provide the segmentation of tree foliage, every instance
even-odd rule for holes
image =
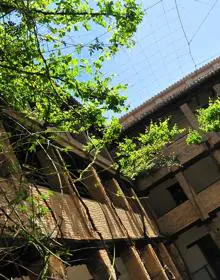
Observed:
[[[168,157],[165,155],[163,150],[164,146],[172,142],[175,136],[176,136],[183,131],[176,126],[177,125],[171,126],[169,121],[171,120],[167,119],[156,123],[151,123],[146,129],[144,133],[140,133],[137,137],[131,138],[125,138],[119,145],[118,149],[116,153],[118,158],[117,162],[117,166],[124,175],[133,178],[143,172],[148,172],[154,168],[159,165],[168,165],[169,163]]]
[[[215,101],[210,99],[209,104],[207,108],[202,108],[198,110],[196,115],[198,122],[199,126],[199,130],[193,130],[189,131],[189,134],[187,138],[187,143],[190,144],[200,144],[202,141],[202,135],[207,133],[214,132],[220,132],[220,100],[218,97]]]
[[[123,84],[113,85],[111,76],[107,77],[102,74],[101,69],[104,62],[114,56],[122,46],[129,47],[134,44],[132,37],[143,16],[141,8],[134,0],[100,1],[44,0],[3,0],[0,4],[0,67],[1,71],[0,82],[0,98],[15,109],[24,113],[29,117],[39,120],[43,123],[44,127],[53,126],[76,133],[85,131],[94,126],[103,133],[105,122],[104,113],[108,110],[119,113],[124,107],[125,98],[120,92],[126,88]],[[98,34],[92,36],[92,31]],[[92,39],[88,41],[86,36]]]
[[[52,148],[60,155],[59,151],[64,149],[54,145],[55,128],[59,131],[67,131],[77,134],[86,132],[90,140],[87,151],[98,151],[117,137],[120,132],[120,125],[116,118],[106,121],[105,114],[107,110],[117,114],[125,108],[125,98],[121,93],[127,87],[122,84],[115,84],[111,75],[103,75],[102,70],[103,64],[110,59],[123,47],[131,47],[134,43],[132,37],[143,16],[142,7],[133,0],[99,0],[95,1],[75,0],[2,0],[0,3],[0,97],[1,109],[8,106],[41,124],[39,131],[28,129],[16,121],[15,145],[17,149],[26,151],[25,159],[39,147],[46,155],[47,159],[54,167],[54,172],[58,178],[61,194],[63,190],[61,173],[65,175],[69,183],[70,193],[75,192],[84,208],[91,223],[96,230],[89,211],[81,199],[73,180],[65,164],[61,166],[62,156],[58,157],[60,164],[50,157],[48,150]],[[23,241],[22,248],[17,248],[17,244],[7,245],[1,252],[1,263],[13,263],[19,272],[20,266],[19,260],[21,250],[25,250],[31,246],[37,250],[44,262],[44,267],[37,279],[47,279],[48,263],[49,256],[56,256],[61,261],[60,255],[67,257],[66,247],[59,243],[54,236],[56,229],[63,234],[58,221],[51,233],[44,220],[48,214],[55,216],[48,204],[49,196],[41,193],[37,195],[30,192],[28,180],[35,167],[23,170],[15,158],[8,165],[7,177],[12,175],[13,200],[7,186],[8,177],[0,188],[1,194],[5,200],[5,205],[1,205],[1,234],[11,237],[15,242],[20,237]],[[10,143],[4,140],[15,136],[1,134],[2,148],[1,157],[13,154],[10,148]],[[39,189],[36,183],[30,182],[38,193]]]

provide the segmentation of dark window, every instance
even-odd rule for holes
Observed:
[[[178,184],[180,183],[175,183],[175,184],[167,188],[167,189],[174,200],[176,204],[176,205],[180,205],[181,204],[187,200],[187,198],[180,185]]]

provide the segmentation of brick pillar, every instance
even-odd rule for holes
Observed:
[[[151,244],[148,244],[148,245],[141,248],[140,251],[141,257],[149,274],[152,279],[157,280],[166,280],[170,279],[168,278],[160,261]]]
[[[149,233],[152,237],[153,235],[158,236],[159,234],[159,232],[157,227],[153,220],[151,219],[145,209],[136,193],[133,188],[131,188],[131,192],[133,196],[135,199],[135,201],[142,212],[147,223],[147,227],[148,231],[147,229],[148,235]]]
[[[114,268],[106,250],[102,249],[93,254],[88,260],[87,262],[87,266],[90,273],[94,279],[95,280],[116,280],[116,274]]]
[[[125,229],[121,223],[114,208],[107,194],[100,178],[97,173],[96,169],[92,166],[90,169],[85,172],[83,177],[83,181],[86,185],[88,188],[88,190],[93,198],[100,203],[107,205],[108,210],[107,212],[105,207],[102,207],[103,213],[105,210],[105,216],[108,217],[109,213],[112,215],[113,221],[113,223],[111,219],[108,220],[109,224],[111,230],[112,238],[118,238],[119,234],[122,235],[127,235],[127,233]]]
[[[203,220],[207,218],[208,218],[208,214],[205,210],[201,202],[198,197],[193,188],[188,182],[183,172],[180,172],[176,174],[175,177],[179,183],[187,197],[194,207],[197,214],[198,214],[198,218],[202,219]]]
[[[63,280],[67,280],[67,277],[66,270],[61,260],[60,261],[57,257],[52,255],[52,256],[49,257],[48,264],[48,273],[49,279]]]
[[[191,278],[189,274],[188,269],[185,264],[185,263],[180,254],[174,243],[168,244],[166,249],[166,246],[162,243],[160,243],[159,246],[160,254],[161,258],[163,261],[164,265],[167,264],[167,265],[171,270],[175,276],[177,280],[183,280],[181,279],[187,280],[191,280]]]
[[[45,279],[63,280],[67,280],[67,276],[65,267],[61,260],[55,256],[53,255],[51,255],[48,260],[48,268],[46,272]],[[29,266],[27,271],[28,275],[31,280],[38,280],[38,277],[41,275],[45,268],[45,264],[44,264],[42,259],[33,263]]]
[[[105,182],[105,189],[108,195],[115,206],[116,207],[126,210],[125,214],[126,214],[130,224],[133,230],[138,237],[141,233],[142,235],[142,228],[133,211],[128,201],[119,184],[116,179],[112,178],[114,179],[108,180],[110,181]]]
[[[120,256],[127,270],[129,275],[132,280],[149,280],[151,279],[140,257],[135,247],[133,246],[129,246],[131,247],[128,247],[122,252]]]

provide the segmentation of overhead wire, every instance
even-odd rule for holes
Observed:
[[[214,9],[215,7],[218,2],[218,0],[216,0],[211,7],[202,21],[199,25],[195,32],[194,33],[189,41],[190,43],[191,45],[191,43],[195,38],[199,32],[206,21],[211,13]]]
[[[169,29],[169,35],[171,42],[173,48],[177,59],[178,61],[179,69],[183,75],[183,70],[182,66],[178,57],[177,49],[176,48],[175,43],[172,39],[171,35],[172,33],[170,25],[166,11],[165,7],[164,6],[164,2],[162,1],[161,3],[165,17],[168,29]]]
[[[183,33],[188,46],[189,52],[189,54],[194,65],[195,69],[197,69],[197,65],[194,58],[192,53],[190,40],[189,40],[184,27],[181,17],[178,5],[177,0],[175,0],[175,6],[178,17]]]

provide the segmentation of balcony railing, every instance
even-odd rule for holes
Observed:
[[[186,139],[187,135],[185,135],[170,145],[169,144],[168,149],[169,153],[175,153],[173,154],[177,155],[178,159],[179,160],[181,164],[183,164],[197,156],[202,153],[206,150],[205,146],[203,144],[199,145],[187,145],[186,143]]]
[[[198,215],[195,210],[195,209],[189,200],[188,200],[183,203],[177,207],[173,209],[166,214],[161,217],[157,220],[161,231],[164,233],[172,234],[186,227],[192,223],[199,219]],[[204,210],[207,214],[218,208],[220,205],[220,195],[216,195],[220,193],[220,179],[213,184],[198,194],[198,199],[203,207]]]
[[[187,145],[186,143],[186,139],[187,135],[184,135],[184,136],[178,139],[167,147],[168,154],[173,154],[178,157],[178,161],[182,164],[183,164],[189,161],[203,153],[207,150],[206,146],[202,144],[200,145]],[[166,176],[170,171],[168,168],[161,168],[149,175],[141,177],[138,179],[137,183],[140,190],[145,190],[145,189],[153,184]]]

